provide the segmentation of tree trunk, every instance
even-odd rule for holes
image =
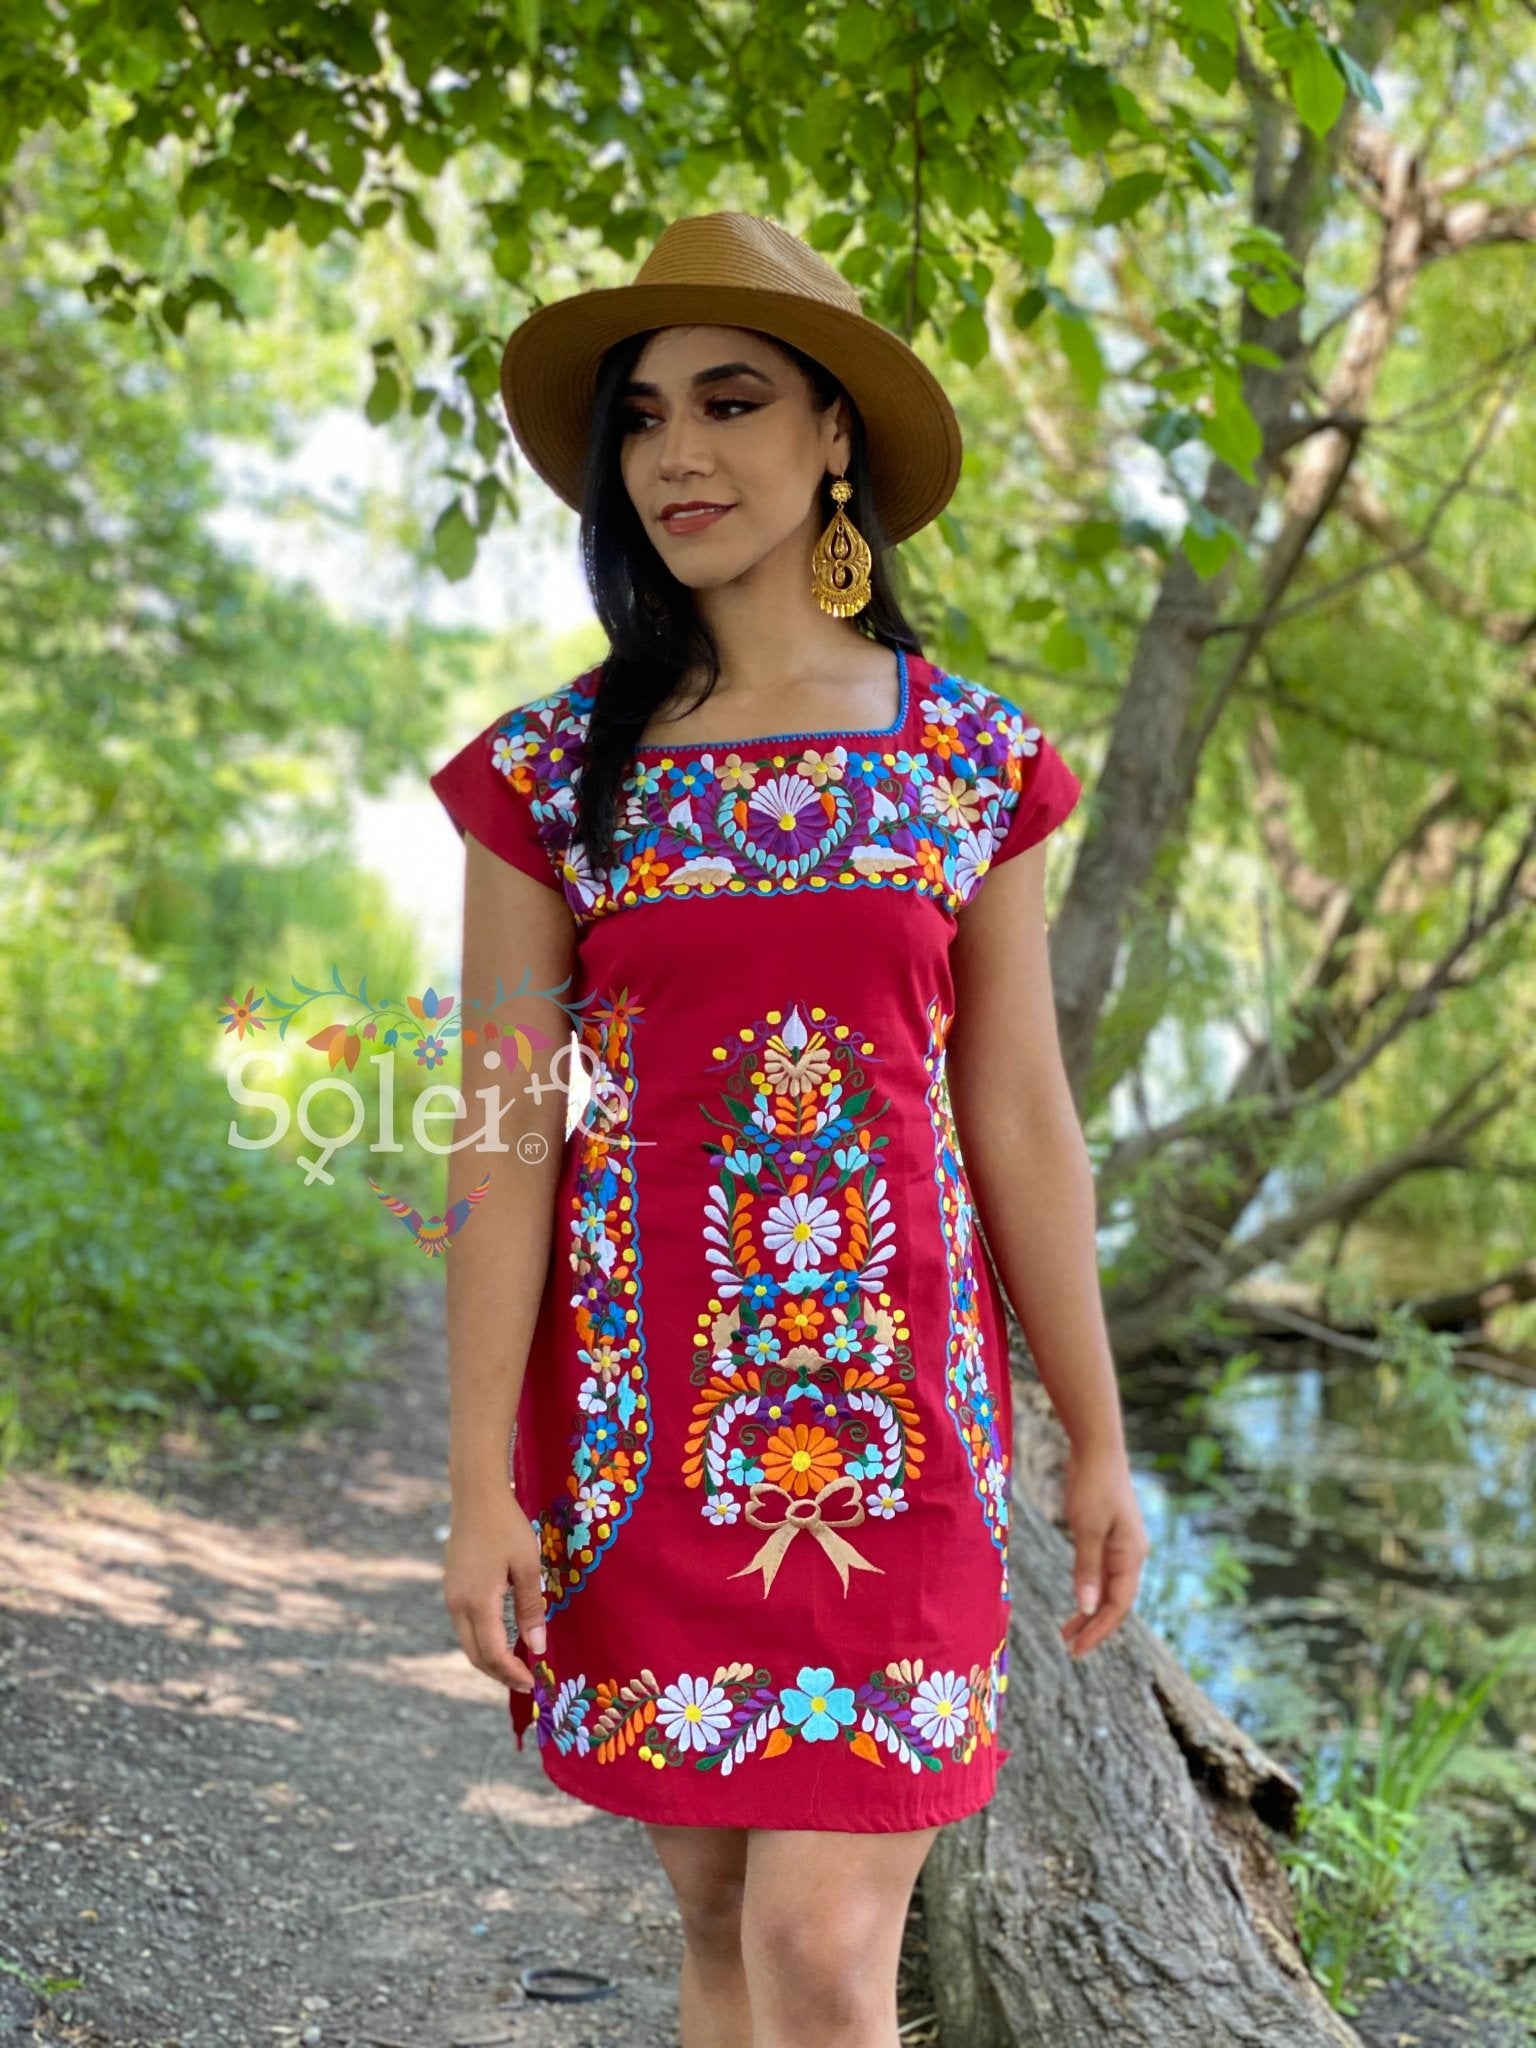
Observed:
[[[1077,1664],[1060,1644],[1059,1627],[1073,1607],[1070,1546],[1059,1531],[1060,1433],[1037,1381],[1016,1381],[1017,1439],[1011,1555],[1014,1607],[1001,1729],[1011,1754],[987,1808],[940,1831],[921,1878],[941,2048],[1359,2048],[1359,2036],[1331,2009],[1307,1972],[1297,1947],[1288,1886],[1266,1831],[1290,1825],[1300,1791],[1294,1780],[1211,1703],[1133,1612],[1109,1640]]]

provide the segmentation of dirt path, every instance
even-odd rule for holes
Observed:
[[[0,2041],[69,2042],[84,2048],[450,2048],[453,2043],[674,2048],[680,1935],[673,1903],[640,1824],[586,1807],[548,1786],[534,1750],[514,1747],[503,1689],[477,1674],[460,1652],[440,1591],[446,1428],[439,1298],[429,1286],[416,1300],[373,1385],[350,1394],[338,1424],[264,1451],[248,1470],[211,1469],[207,1457],[173,1445],[129,1491],[17,1476],[0,1488]],[[519,1969],[534,1963],[575,1965],[612,1979],[617,1990],[589,2003],[550,2003],[519,1988]],[[78,1978],[79,1986],[40,2000],[27,1980]]]

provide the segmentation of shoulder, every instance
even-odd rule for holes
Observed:
[[[1037,751],[1042,735],[1025,711],[987,685],[929,663],[930,672],[922,687],[923,744],[939,743],[962,772],[991,775],[1016,791],[1031,756]]]
[[[537,783],[558,784],[569,780],[585,742],[601,668],[595,665],[550,692],[511,707],[489,728],[488,737],[494,764],[526,793]]]

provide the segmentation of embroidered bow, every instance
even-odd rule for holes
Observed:
[[[855,1526],[865,1518],[864,1504],[858,1497],[858,1481],[848,1473],[826,1483],[814,1496],[795,1496],[775,1482],[757,1481],[752,1486],[746,1510],[747,1520],[757,1527],[773,1531],[749,1564],[729,1576],[742,1576],[761,1566],[765,1574],[764,1597],[768,1593],[784,1553],[796,1534],[805,1529],[817,1538],[838,1570],[846,1594],[849,1565],[881,1573],[884,1569],[867,1561],[836,1532],[838,1528]],[[851,1493],[848,1512],[833,1518],[823,1513],[823,1505],[831,1496],[846,1489]]]

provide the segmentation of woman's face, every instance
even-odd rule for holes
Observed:
[[[622,479],[659,555],[678,580],[695,589],[710,589],[733,580],[780,550],[799,567],[808,560],[821,524],[819,491],[822,477],[843,471],[851,455],[843,401],[819,414],[799,366],[749,329],[695,324],[664,328],[651,337],[619,395]],[[710,507],[691,516],[674,507]]]

